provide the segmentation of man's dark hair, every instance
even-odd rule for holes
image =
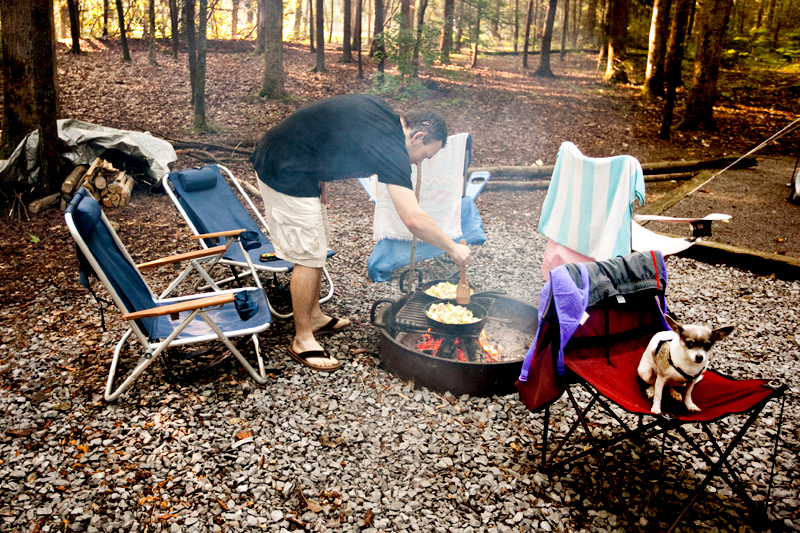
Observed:
[[[412,111],[402,116],[406,127],[411,131],[412,136],[418,132],[424,132],[423,143],[428,144],[435,141],[442,141],[442,148],[446,143],[448,135],[446,123],[440,115],[432,111],[422,110],[420,111]]]

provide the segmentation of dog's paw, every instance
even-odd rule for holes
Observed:
[[[651,411],[654,414],[661,414],[661,408],[660,404],[653,404]]]
[[[701,410],[697,405],[692,402],[688,402],[685,404],[688,411],[693,412],[700,412]]]
[[[670,388],[670,393],[672,398],[677,401],[679,402],[683,402],[683,396],[680,392],[673,388]]]
[[[655,386],[650,386],[646,391],[646,395],[648,399],[652,399],[654,397],[655,391]]]

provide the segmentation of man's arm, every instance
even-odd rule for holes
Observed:
[[[448,235],[443,232],[429,215],[420,208],[414,192],[410,189],[395,184],[387,184],[389,195],[402,221],[414,236],[446,252],[456,264],[463,265],[469,264],[470,256],[470,251],[468,247],[454,242]]]

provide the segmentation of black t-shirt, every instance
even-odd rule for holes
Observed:
[[[350,94],[333,97],[302,107],[266,133],[250,158],[260,180],[278,192],[297,197],[315,197],[320,195],[319,183],[353,177],[364,177],[376,174],[381,183],[400,185],[411,189],[411,166],[400,118],[383,100],[375,96]]]

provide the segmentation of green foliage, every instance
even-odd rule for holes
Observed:
[[[30,234],[30,240],[33,244],[37,244],[40,242],[40,238],[32,234]]]
[[[386,28],[383,34],[383,42],[386,53],[386,59],[394,63],[403,78],[413,75],[413,53],[417,38],[417,30],[403,28],[405,17],[399,14],[393,17],[393,24]],[[430,65],[439,58],[438,41],[440,34],[440,28],[436,25],[428,23],[423,26],[419,51],[419,61],[421,65]],[[376,56],[375,61],[380,59]]]
[[[409,76],[399,75],[394,75],[386,73],[383,74],[383,83],[379,83],[380,73],[375,72],[370,78],[375,82],[372,88],[368,91],[370,94],[383,95],[389,95],[396,99],[401,101],[422,100],[427,89],[422,84],[420,80]]]

